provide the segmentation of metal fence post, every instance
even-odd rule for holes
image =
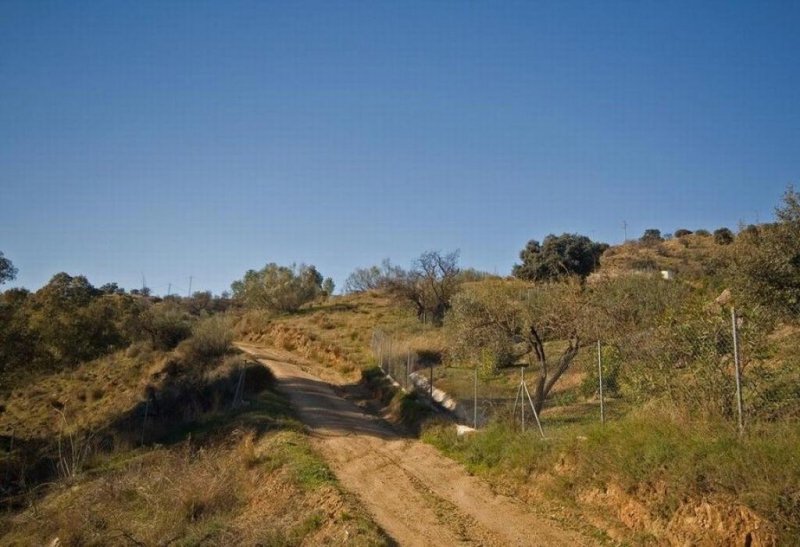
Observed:
[[[474,429],[477,429],[478,425],[477,421],[478,417],[478,409],[477,405],[478,397],[478,369],[476,365],[474,372],[474,406],[473,425]]]
[[[601,425],[604,425],[605,418],[604,413],[604,401],[603,386],[602,363],[601,343],[599,339],[597,342],[597,356],[598,370],[599,386],[600,408],[600,417]]]
[[[733,346],[735,370],[736,392],[738,419],[738,427],[740,435],[744,431],[743,416],[743,406],[741,384],[741,365],[739,351],[738,329],[736,312],[735,307],[731,306],[731,311]]]

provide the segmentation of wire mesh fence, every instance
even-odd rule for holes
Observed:
[[[754,316],[729,309],[716,314],[697,315],[698,319],[668,321],[656,328],[583,343],[574,358],[569,373],[559,380],[540,406],[534,395],[541,370],[536,366],[487,367],[479,362],[445,366],[421,358],[404,343],[380,331],[374,331],[372,348],[377,364],[404,390],[421,392],[454,413],[459,422],[478,428],[494,420],[511,420],[520,427],[534,427],[541,410],[544,429],[552,422],[568,423],[578,416],[603,421],[609,417],[606,402],[641,402],[654,399],[666,400],[677,410],[693,415],[723,417],[742,428],[757,420],[800,419],[800,347],[797,355],[776,355],[770,349],[770,333],[761,327]],[[554,359],[558,360],[558,347],[553,347]],[[523,412],[527,412],[527,424]]]

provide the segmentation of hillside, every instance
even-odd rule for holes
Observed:
[[[599,270],[594,275],[618,275],[635,272],[658,272],[666,270],[684,279],[709,281],[714,279],[726,265],[732,247],[716,243],[712,236],[690,234],[651,244],[645,244],[638,241],[631,241],[609,247],[601,257]]]
[[[266,368],[249,362],[234,352],[204,364],[189,361],[187,348],[171,351],[155,351],[141,343],[124,351],[84,364],[74,370],[51,375],[12,391],[0,415],[0,472],[4,478],[0,541],[4,545],[51,544],[57,537],[60,545],[148,544],[277,545],[311,543],[376,545],[387,542],[356,499],[343,491],[322,459],[314,452],[285,398],[274,391],[273,379]],[[242,404],[236,404],[238,385],[243,374]]]

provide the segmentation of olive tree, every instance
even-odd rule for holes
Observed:
[[[585,340],[582,318],[585,301],[584,292],[578,282],[537,284],[533,285],[514,280],[489,280],[479,283],[466,285],[454,298],[446,323],[455,356],[475,361],[486,351],[508,352],[512,363],[521,362],[536,369],[536,383],[532,395],[534,405],[538,413],[552,389],[573,362]]]
[[[303,305],[315,299],[323,294],[323,285],[324,279],[314,266],[303,265],[290,267],[280,266],[274,263],[270,263],[260,270],[249,270],[242,279],[234,282],[232,288],[234,297],[250,307],[267,309],[275,311],[288,312],[295,312]]]

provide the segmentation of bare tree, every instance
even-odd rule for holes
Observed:
[[[443,254],[437,251],[429,251],[422,254],[414,263],[412,269],[406,272],[401,271],[386,283],[391,294],[412,304],[419,318],[424,321],[430,319],[432,323],[440,325],[451,305],[451,300],[456,293],[460,284],[459,277],[460,270],[458,266],[459,251],[455,251],[447,254]]]
[[[387,288],[392,281],[406,273],[401,268],[392,264],[388,258],[383,260],[380,266],[376,265],[366,268],[358,268],[350,274],[345,281],[344,288],[344,293],[358,293],[376,289]]]

